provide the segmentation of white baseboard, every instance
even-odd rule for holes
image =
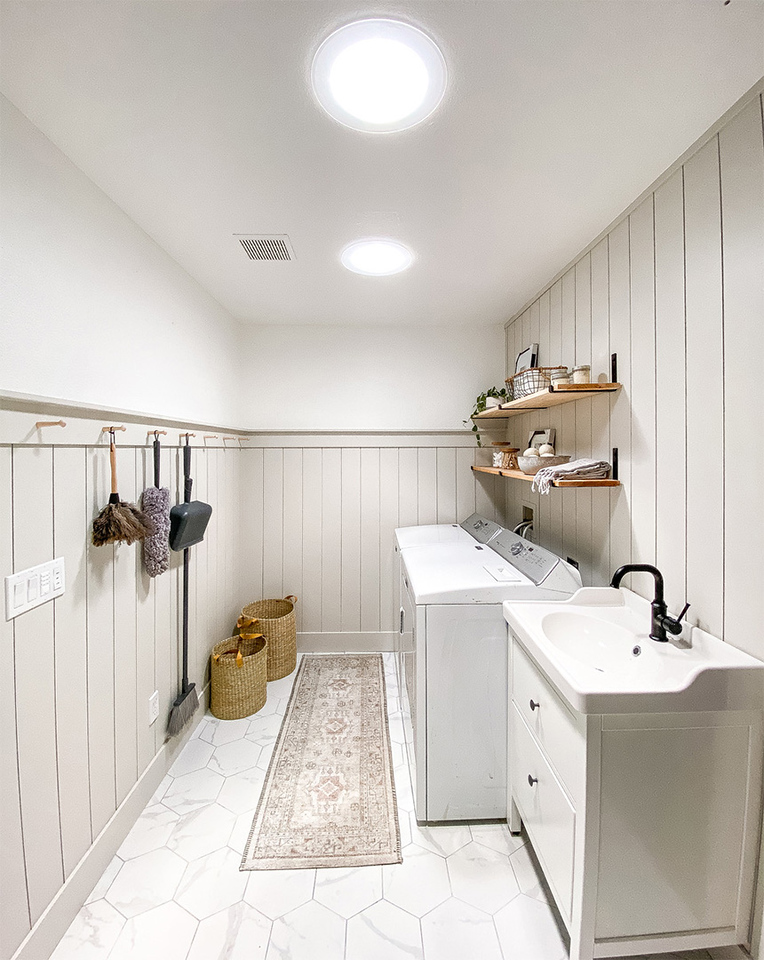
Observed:
[[[182,736],[164,743],[137,782],[69,876],[64,884],[13,955],[12,960],[48,960],[75,917],[169,769],[174,759],[190,737],[206,709],[207,687],[199,695],[199,707]]]
[[[317,653],[322,652],[392,652],[394,648],[394,639],[397,635],[394,631],[384,632],[306,632],[297,634],[297,648],[299,652]]]

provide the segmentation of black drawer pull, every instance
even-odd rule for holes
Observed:
[[[536,709],[540,707],[540,703],[536,702],[532,699],[530,701],[530,707],[531,711],[535,711]]]
[[[529,773],[528,778],[528,782],[531,787],[536,783],[538,782],[538,778],[534,778]]]

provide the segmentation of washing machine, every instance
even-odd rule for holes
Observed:
[[[504,529],[488,543],[433,544],[401,551],[401,649],[412,652],[403,657],[402,703],[407,752],[418,822],[505,820],[507,812],[506,718],[507,714],[507,630],[502,611],[503,600],[564,600],[582,586],[579,571],[546,549]]]
[[[394,609],[400,609],[400,559],[402,551],[413,548],[460,543],[465,544],[485,544],[496,538],[504,529],[501,525],[484,517],[476,512],[460,523],[422,525],[397,528],[394,532],[394,557],[395,569],[393,582],[395,586]],[[414,651],[402,646],[402,640],[409,635],[399,630],[394,636],[394,646],[396,673],[399,689],[405,686],[405,671],[404,662]]]

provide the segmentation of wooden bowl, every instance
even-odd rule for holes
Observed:
[[[538,471],[544,467],[553,466],[564,464],[570,462],[571,456],[546,456],[530,457],[518,456],[517,459],[520,470],[527,475],[535,475]]]

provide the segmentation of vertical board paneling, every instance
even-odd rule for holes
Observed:
[[[631,277],[630,287],[631,297],[631,470],[632,562],[655,564],[655,340],[653,195],[650,195],[629,217],[629,230]]]
[[[148,702],[140,712],[137,705],[135,578],[135,556],[141,552],[140,544],[129,546],[120,543],[114,550],[114,666],[116,803],[120,804],[136,781],[137,771],[137,722],[148,724]],[[123,466],[120,478],[120,494],[128,503],[135,503],[137,498],[135,487],[135,463],[137,450],[126,448],[123,452]]]
[[[100,832],[116,809],[114,718],[114,545],[94,546],[89,538],[88,546],[87,571],[88,731],[91,803],[91,828],[94,837]],[[108,501],[110,487],[108,446],[100,446],[88,451],[87,498],[90,536],[93,520]],[[125,451],[117,449],[117,469],[126,468],[127,464],[123,457]]]
[[[64,877],[60,826],[56,738],[56,716],[54,635],[52,603],[26,612],[15,619],[15,654],[17,737],[20,792],[27,879],[32,923],[36,922],[61,885]],[[19,571],[53,558],[53,509],[52,452],[50,448],[17,448],[13,457],[13,570]]]
[[[724,358],[725,462],[733,464],[743,438],[752,427],[752,442],[746,445],[745,469],[727,469],[725,478],[724,639],[764,660],[764,593],[761,588],[761,571],[764,567],[764,504],[760,484],[764,471],[761,437],[764,385],[760,376],[742,376],[741,371],[760,369],[762,361],[762,318],[764,314],[764,293],[761,280],[761,252],[764,247],[764,156],[761,103],[758,97],[719,133],[720,147],[723,236],[724,314]],[[751,477],[759,485],[758,496],[751,496]]]
[[[218,582],[225,573],[221,568],[219,549],[218,523],[219,505],[216,464],[217,460],[217,450],[209,449],[205,457],[206,463],[207,501],[212,507],[212,514],[205,538],[206,544],[207,568],[206,596],[207,610],[207,629],[211,640],[225,639],[228,634],[222,631],[218,616],[217,598],[218,592]],[[262,494],[258,502],[258,514],[263,515],[262,507],[263,499]],[[260,594],[244,597],[244,602],[261,598]]]
[[[576,298],[576,275],[575,268],[571,268],[563,276],[561,280],[562,287],[561,294],[561,363],[571,367],[576,363],[576,318],[575,314]]]
[[[418,515],[418,457],[416,448],[400,448],[399,453],[398,489],[399,509],[399,526],[405,527],[419,524]]]
[[[307,632],[320,632],[322,616],[322,593],[323,571],[321,542],[322,534],[322,509],[323,503],[322,452],[320,448],[304,450],[302,458],[302,518],[303,574],[300,601],[302,612],[302,629]],[[258,454],[262,457],[262,451],[252,451],[247,456]]]
[[[724,375],[723,364],[720,188],[717,140],[713,139],[685,164],[685,220],[687,351],[687,407],[689,412],[687,430],[687,566],[688,596],[692,598],[694,614],[699,626],[717,636],[723,631],[723,539],[724,457],[719,454],[724,448],[723,398]],[[709,542],[717,548],[708,551]]]
[[[591,303],[592,377],[594,381],[609,382],[611,378],[609,339],[609,269],[608,240],[606,236],[591,252]],[[611,571],[609,533],[609,520],[610,508],[609,497],[593,490],[592,494],[591,515],[592,544],[590,551],[592,565],[591,584],[596,585],[606,583]],[[591,401],[591,454],[594,459],[611,460],[610,429],[610,401],[608,397],[598,397]]]
[[[438,515],[437,498],[437,467],[436,450],[432,448],[418,448],[418,524],[432,524],[437,522]]]
[[[284,476],[283,449],[264,449],[263,521],[263,590],[266,598],[275,598],[283,596],[283,579],[282,575],[283,549],[284,496],[283,482]]]
[[[69,875],[91,844],[90,795],[88,753],[87,631],[87,595],[86,586],[87,540],[89,521],[86,499],[86,454],[82,448],[59,448],[54,451],[53,492],[54,516],[54,554],[65,559],[66,593],[54,601],[56,706],[56,735],[59,763],[58,767],[62,846],[65,876]],[[132,665],[133,677],[137,673]]]
[[[610,558],[613,569],[631,561],[631,413],[630,409],[631,395],[631,334],[629,276],[629,224],[627,219],[615,227],[609,238],[610,316],[610,350],[617,354],[619,380],[624,386],[610,401],[610,433],[611,445],[619,449],[619,475],[622,485],[610,494],[611,508],[610,531]],[[640,584],[637,577],[633,585],[636,591],[641,592]]]
[[[361,550],[360,537],[361,515],[361,451],[357,448],[342,448],[342,471],[341,498],[342,508],[341,531],[342,556],[341,563],[342,603],[341,614],[341,631],[360,631],[361,567]]]
[[[301,449],[284,449],[284,488],[283,561],[284,580],[283,595],[296,595],[300,599],[303,595],[303,454]],[[297,629],[303,630],[303,604],[299,602],[295,609]]]
[[[395,573],[393,539],[395,527],[399,526],[398,519],[398,451],[394,448],[381,448],[380,453],[379,473],[380,481],[380,527],[379,546],[380,568],[380,620],[379,629],[383,631],[392,631],[396,629],[397,609],[394,601],[397,595],[398,585],[395,579]],[[468,465],[465,469],[471,475]]]
[[[260,449],[252,449],[245,454],[243,475],[244,485],[242,500],[242,520],[245,531],[245,557],[246,569],[244,597],[244,603],[264,598],[263,577],[264,560],[263,556],[264,544],[264,451]],[[315,453],[315,470],[313,476],[319,498],[318,512],[320,518],[321,494],[321,452],[319,448]],[[320,525],[318,531],[318,549],[320,553]]]
[[[576,364],[591,364],[592,349],[591,342],[592,309],[591,298],[591,257],[588,253],[575,266],[575,282],[576,304],[575,310],[576,338]],[[576,528],[576,540],[575,557],[579,563],[583,584],[592,584],[592,491],[587,489],[575,490]],[[592,399],[582,399],[575,404],[575,457],[591,458],[592,453]]]
[[[325,632],[339,632],[342,628],[342,500],[342,451],[337,448],[327,448],[323,450],[322,551],[322,624],[321,629]]]
[[[563,358],[562,347],[562,280],[557,280],[550,289],[549,352],[549,357],[547,365],[551,366],[563,364],[570,365],[571,357]]]
[[[0,847],[2,853],[2,880],[3,892],[0,898],[0,926],[2,930],[0,941],[0,959],[8,960],[30,929],[30,921],[22,829],[17,743],[15,675],[13,652],[14,621],[5,621],[4,615],[0,620],[0,642],[5,653],[3,669],[0,673],[0,723],[2,730],[0,741]],[[0,569],[9,572],[13,570],[13,550],[12,451],[8,446],[0,449]]]
[[[471,469],[474,459],[474,448],[456,448],[456,521],[460,522],[475,512],[475,476]]]
[[[550,292],[546,291],[541,297],[539,303],[539,326],[538,339],[539,347],[538,362],[540,366],[547,366],[551,365],[549,358],[550,356]]]
[[[360,568],[360,630],[365,631],[379,631],[380,601],[380,557],[379,544],[381,532],[380,527],[380,452],[378,448],[363,448],[361,452],[361,465]]]
[[[437,523],[455,523],[459,518],[456,511],[456,486],[457,482],[456,465],[456,448],[439,448],[436,453],[437,489],[436,493],[437,503]]]
[[[684,240],[683,173],[679,170],[655,192],[656,400],[656,563],[665,576],[666,600],[670,610],[678,613],[686,594],[686,457]]]
[[[212,634],[209,613],[208,584],[208,556],[209,536],[206,532],[204,540],[193,548],[191,560],[191,575],[194,585],[194,633],[195,641],[189,656],[192,679],[200,690],[208,680],[208,660],[212,645],[219,639],[225,639],[222,629],[218,635]],[[208,471],[207,467],[208,451],[204,447],[195,449],[193,480],[193,498],[209,504],[208,487]],[[249,601],[249,591],[242,588],[240,606]],[[242,576],[238,582],[246,588],[246,577]]]

